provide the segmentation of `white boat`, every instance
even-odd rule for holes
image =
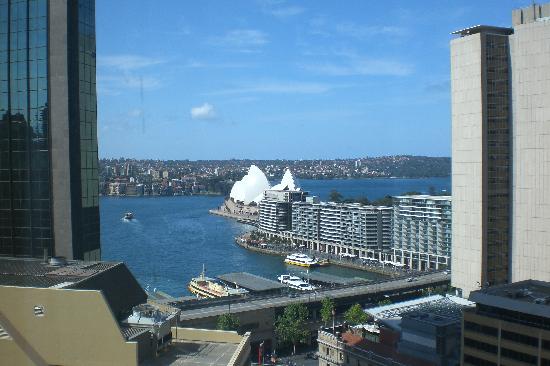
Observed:
[[[288,274],[284,274],[277,277],[277,278],[281,283],[285,284],[289,281],[296,281],[301,280],[299,277]]]
[[[294,254],[290,254],[285,258],[284,262],[288,264],[305,267],[312,267],[317,266],[320,264],[319,263],[316,259],[312,258],[305,254],[299,253],[292,253]]]
[[[127,221],[134,219],[134,216],[132,212],[129,212],[125,213],[125,214],[123,218],[125,220],[129,220]]]
[[[300,280],[298,281],[288,281],[287,284],[290,288],[296,289],[302,291],[312,291],[316,288],[304,281]]]
[[[291,288],[296,289],[302,291],[310,291],[315,290],[315,287],[309,284],[308,282],[304,281],[299,277],[288,274],[284,274],[277,277],[280,282],[284,284],[285,284]]]

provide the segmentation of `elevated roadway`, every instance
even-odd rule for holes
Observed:
[[[321,289],[317,291],[292,295],[283,295],[268,297],[254,297],[236,302],[227,302],[222,305],[205,303],[205,306],[187,310],[183,309],[180,316],[180,322],[193,321],[208,318],[216,317],[229,311],[234,314],[248,313],[268,309],[284,307],[293,303],[301,303],[312,304],[320,302],[323,298],[330,297],[340,304],[344,303],[364,302],[370,299],[402,294],[421,290],[426,288],[447,285],[450,281],[450,274],[443,272],[435,272],[415,276],[413,282],[408,278],[393,279],[367,284],[359,284],[342,287]]]

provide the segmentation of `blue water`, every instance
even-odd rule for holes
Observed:
[[[288,272],[295,267],[286,267],[281,257],[265,255],[248,251],[236,245],[233,241],[234,236],[251,229],[250,227],[231,220],[209,214],[208,210],[219,206],[223,201],[223,197],[185,196],[181,197],[155,197],[121,198],[101,197],[100,202],[102,253],[102,260],[124,261],[136,277],[143,287],[156,288],[176,296],[189,295],[186,286],[189,280],[200,272],[204,263],[207,270],[207,275],[213,276],[230,272],[245,271],[273,279],[279,274]],[[335,180],[303,180],[299,183],[305,189],[325,200],[331,190],[336,189],[346,197],[367,196],[372,199],[413,190],[427,192],[430,186],[450,190],[450,178],[410,179],[409,180],[387,179]],[[345,277],[377,278],[374,274],[332,266],[316,270]],[[128,211],[134,212],[136,219],[130,222],[122,220],[122,215]]]

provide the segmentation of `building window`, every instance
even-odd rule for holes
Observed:
[[[501,334],[502,339],[506,339],[514,342],[521,343],[531,346],[536,347],[538,347],[538,340],[537,338],[521,334],[508,331],[502,329]]]
[[[497,346],[475,340],[468,338],[464,337],[464,345],[473,348],[483,351],[488,353],[497,354],[498,348]]]
[[[537,357],[535,356],[505,348],[501,347],[501,355],[507,358],[519,361],[534,364],[538,363],[537,362]]]
[[[499,336],[498,335],[498,329],[493,327],[489,326],[482,325],[468,321],[464,321],[464,328],[467,330],[488,335],[495,337]]]
[[[493,362],[469,355],[464,354],[464,363],[479,366],[497,366],[497,364]]]

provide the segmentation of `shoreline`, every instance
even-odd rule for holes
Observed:
[[[246,216],[243,216],[230,213],[222,211],[218,209],[209,209],[209,214],[231,219],[236,220],[237,222],[253,226],[257,226],[258,222],[258,219],[252,219]]]
[[[353,269],[374,273],[381,275],[387,276],[391,278],[400,276],[404,273],[391,269],[387,269],[383,268],[357,264],[346,261],[334,259],[330,258],[329,261],[330,265],[334,265],[343,267]],[[243,242],[237,237],[234,241],[237,245],[244,249],[250,250],[258,253],[282,257],[284,257],[294,251],[288,250],[274,250],[266,248],[260,248],[256,246],[250,245]]]

